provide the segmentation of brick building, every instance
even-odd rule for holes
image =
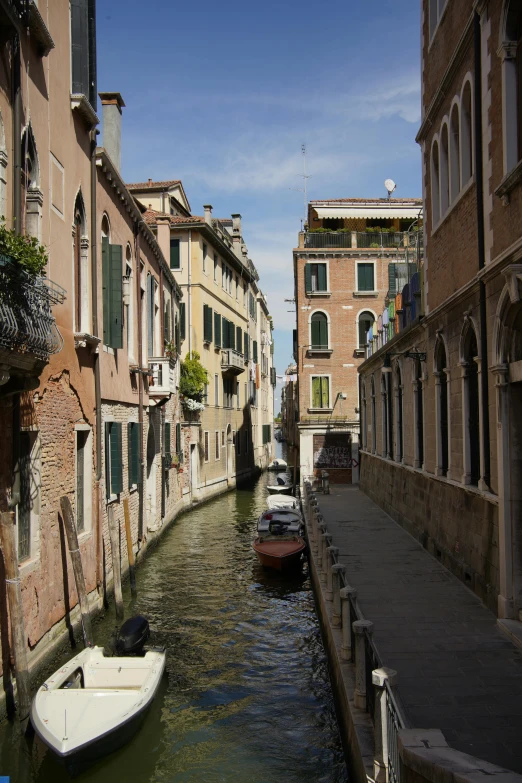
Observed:
[[[362,430],[361,486],[502,617],[518,621],[522,607],[522,510],[520,452],[522,409],[522,325],[521,288],[522,130],[517,98],[520,94],[520,40],[522,32],[522,5],[518,2],[424,2],[422,17],[422,122],[417,138],[421,148],[425,210],[425,256],[418,305],[386,344],[372,333],[366,361],[361,367],[363,423]]]
[[[294,273],[297,322],[294,351],[298,377],[299,456],[301,476],[311,475],[328,468],[332,482],[350,483],[356,476],[351,475],[357,448],[359,427],[359,398],[357,370],[364,357],[367,332],[377,318],[387,300],[416,268],[418,249],[418,229],[421,222],[422,203],[420,199],[385,198],[381,199],[348,198],[310,202],[307,230],[299,234],[299,245],[294,251]]]

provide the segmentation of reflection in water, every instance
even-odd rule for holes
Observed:
[[[140,612],[149,618],[155,643],[167,646],[167,676],[140,732],[130,744],[90,768],[77,779],[91,783],[140,782],[224,781],[266,783],[347,780],[323,650],[307,570],[288,581],[261,568],[251,547],[257,516],[265,506],[266,475],[254,485],[223,496],[179,518],[138,571],[138,599],[127,599],[126,616]],[[13,783],[58,783],[69,779],[67,772],[37,739],[30,745],[20,738],[16,726],[2,725],[1,774],[10,774]],[[115,622],[111,614],[95,625],[96,642],[106,644]]]

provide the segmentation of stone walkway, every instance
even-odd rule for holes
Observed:
[[[333,538],[332,545],[339,547],[339,562],[346,566],[346,581],[358,591],[358,602],[364,618],[374,622],[374,640],[384,665],[397,670],[399,695],[412,728],[439,728],[451,747],[522,774],[522,652],[498,629],[494,615],[484,607],[477,597],[427,552],[422,546],[356,487],[333,485],[329,496],[318,495],[319,506]]]

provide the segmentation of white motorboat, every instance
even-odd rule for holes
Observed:
[[[271,494],[291,494],[293,487],[293,483],[286,483],[285,484],[267,485],[267,491]]]
[[[165,652],[161,650],[149,650],[143,655],[105,656],[102,647],[85,648],[44,682],[35,695],[31,710],[31,721],[38,736],[60,757],[78,764],[85,760],[91,761],[116,749],[125,743],[137,729],[155,695],[165,668]],[[148,636],[148,622],[142,617],[130,619],[121,629],[120,636],[126,625],[133,622],[136,633],[138,619],[146,624],[146,636],[138,641],[140,649]]]
[[[269,509],[283,508],[298,509],[299,505],[298,499],[292,496],[281,494],[274,494],[268,496],[266,500]]]
[[[288,466],[286,462],[282,459],[276,458],[269,464],[267,469],[270,471],[283,471],[287,470]]]
[[[264,511],[259,517],[257,525],[257,532],[261,535],[272,532],[276,527],[279,534],[284,534],[304,536],[304,522],[302,516],[298,511],[287,508],[278,508],[276,509]]]

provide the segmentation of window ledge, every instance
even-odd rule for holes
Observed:
[[[107,504],[111,504],[115,503],[119,501],[119,495],[117,494],[111,494],[107,499]]]
[[[318,355],[330,356],[333,352],[333,349],[330,348],[326,349],[312,348],[308,348],[307,353],[309,356],[313,354]]]
[[[379,292],[374,290],[375,291],[354,291],[352,292],[354,297],[365,298],[363,297],[373,298],[377,298],[379,294]]]
[[[71,94],[70,98],[71,100],[71,110],[78,110],[78,111],[85,121],[89,128],[93,128],[100,123],[100,120],[92,107],[86,96],[82,94]]]
[[[520,160],[516,166],[506,175],[504,177],[499,185],[494,191],[497,196],[502,199],[506,199],[505,205],[509,204],[509,194],[515,187],[518,184],[522,181],[522,160]]]
[[[75,348],[90,348],[92,353],[99,353],[99,346],[101,342],[101,338],[97,337],[85,332],[75,332],[74,335]]]
[[[310,413],[325,413],[325,414],[333,412],[333,408],[309,408],[306,410]]]
[[[306,294],[307,297],[319,297],[323,296],[326,297],[330,297],[332,292],[328,290],[318,290],[314,291],[307,291]]]

